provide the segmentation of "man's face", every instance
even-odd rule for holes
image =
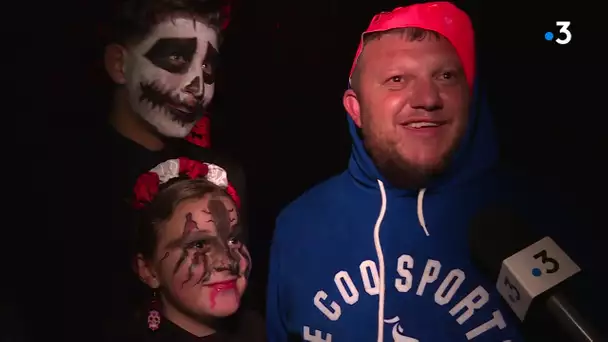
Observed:
[[[162,295],[166,305],[170,305],[174,309],[194,317],[223,317],[233,314],[239,307],[241,297],[246,287],[251,267],[251,260],[248,250],[239,239],[239,218],[233,202],[226,196],[209,195],[204,198],[186,201],[177,206],[172,218],[162,225],[159,231],[157,248],[153,262],[154,272],[158,277]]]
[[[367,43],[361,58],[359,83],[356,100],[360,113],[360,120],[354,119],[362,130],[365,146],[379,169],[393,185],[405,188],[423,188],[430,178],[443,170],[465,131],[468,120],[469,88],[457,53],[447,39],[428,35],[421,40],[410,41],[398,33],[389,33]]]
[[[125,68],[130,104],[134,111],[146,121],[157,129],[160,134],[169,137],[184,138],[195,124],[203,115],[203,109],[211,101],[214,92],[215,70],[218,53],[218,39],[216,31],[202,22],[185,17],[172,17],[156,25],[149,36],[137,45],[129,46]]]

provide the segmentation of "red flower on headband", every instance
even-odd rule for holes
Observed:
[[[151,171],[143,174],[138,178],[134,187],[134,200],[132,204],[135,209],[141,209],[151,202],[158,192],[162,180],[163,183],[179,176],[185,175],[190,179],[205,178],[210,182],[224,189],[233,200],[236,206],[240,208],[240,200],[234,187],[227,182],[227,178],[225,170],[216,165],[211,165],[214,169],[210,175],[210,165],[183,157],[166,161],[160,164]]]
[[[233,200],[238,209],[239,207],[240,209],[241,202],[240,204],[240,199],[234,187],[230,184],[229,184],[227,188],[225,190],[228,194]]]
[[[191,179],[201,178],[207,176],[209,169],[208,165],[204,163],[183,157],[179,158],[179,173],[187,175]]]
[[[134,200],[133,204],[134,208],[138,209],[142,208],[146,205],[151,202],[156,195],[158,191],[160,181],[159,177],[156,173],[152,172],[147,172],[138,178],[134,187]]]

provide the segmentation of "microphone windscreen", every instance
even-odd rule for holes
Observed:
[[[509,210],[504,208],[495,207],[484,210],[474,217],[469,228],[469,247],[473,263],[490,279],[497,279],[503,260],[541,239],[542,237],[535,233],[532,227],[531,227]]]

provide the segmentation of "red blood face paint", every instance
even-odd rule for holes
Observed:
[[[208,285],[211,291],[209,295],[210,305],[212,309],[216,306],[216,299],[218,295],[238,296],[236,285],[236,280],[229,280],[231,281],[220,282]]]
[[[249,254],[240,239],[241,230],[236,209],[229,197],[221,193],[214,193],[203,199],[207,203],[193,203],[186,209],[181,236],[167,244],[168,248],[176,252],[172,261],[175,263],[172,269],[178,291],[184,302],[196,303],[203,306],[201,310],[211,310],[221,316],[239,307],[242,293],[246,287],[247,279],[251,265]],[[202,294],[203,301],[198,300]]]

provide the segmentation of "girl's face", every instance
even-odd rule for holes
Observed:
[[[201,199],[195,199],[182,202],[176,208],[172,217],[159,227],[156,252],[152,261],[144,266],[140,258],[140,276],[153,288],[160,288],[165,314],[167,310],[176,311],[195,317],[223,317],[231,315],[238,309],[241,297],[246,287],[251,267],[250,255],[244,244],[239,240],[240,230],[238,213],[232,201],[226,196],[211,194]]]

